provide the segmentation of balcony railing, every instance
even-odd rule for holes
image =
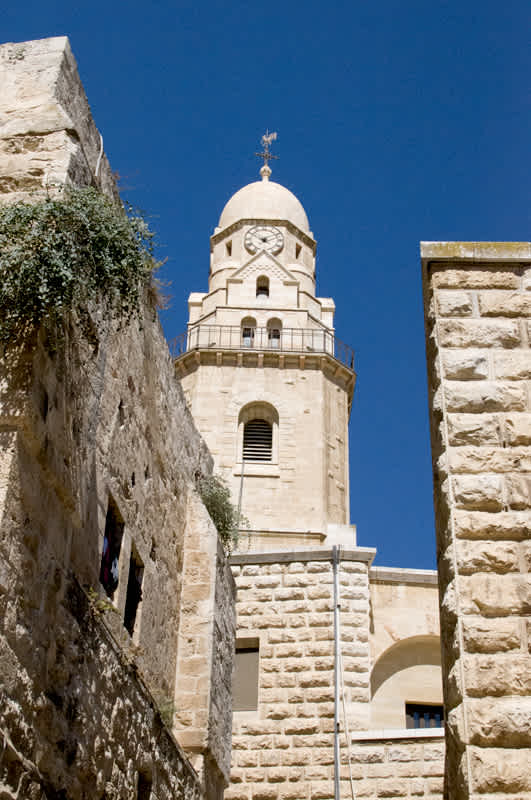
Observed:
[[[184,334],[178,336],[170,342],[170,351],[175,359],[187,352],[200,349],[243,350],[266,352],[276,351],[284,353],[313,354],[325,353],[332,356],[350,369],[354,370],[354,350],[339,340],[332,334],[324,329],[276,328],[245,327],[224,325],[197,325]]]

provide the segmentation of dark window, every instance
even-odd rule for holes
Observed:
[[[143,564],[134,547],[132,547],[130,559],[124,618],[124,626],[132,637],[134,631],[138,607],[142,599],[142,585],[144,568]]]
[[[247,347],[252,347],[254,343],[255,327],[242,327],[242,333],[243,345]]]
[[[276,319],[268,320],[267,326],[268,342],[269,347],[275,349],[280,349],[280,344],[282,324],[280,320]]]
[[[245,424],[243,434],[243,461],[264,462],[272,460],[272,427],[265,419],[253,419]]]
[[[118,572],[119,560],[124,526],[124,522],[112,497],[109,497],[105,528],[99,579],[105,590],[111,600],[118,585]]]
[[[434,705],[406,703],[406,728],[438,728],[444,726],[444,710],[442,705]]]
[[[151,778],[145,774],[140,772],[138,775],[137,800],[150,800],[151,796],[152,784]]]
[[[259,644],[257,639],[244,639],[236,641],[235,664],[233,687],[233,711],[248,711],[257,710],[258,704],[259,662]]]
[[[265,276],[261,276],[257,279],[256,288],[256,297],[264,296],[269,298],[269,279]]]

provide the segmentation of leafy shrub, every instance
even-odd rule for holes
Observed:
[[[43,321],[59,322],[67,310],[84,310],[90,301],[103,302],[107,315],[125,321],[139,312],[142,293],[151,283],[152,270],[156,266],[153,256],[153,235],[142,218],[127,212],[109,198],[92,188],[63,187],[58,196],[32,203],[24,202],[0,207],[0,343],[7,345],[18,341]]]
[[[197,481],[197,487],[202,500],[209,513],[212,520],[217,529],[225,549],[229,554],[237,545],[238,541],[239,529],[248,526],[247,519],[238,514],[238,508],[232,504],[230,490],[225,480],[221,476],[211,475],[209,476],[200,476]]]

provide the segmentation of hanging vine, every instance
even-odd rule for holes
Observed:
[[[23,341],[26,335],[44,322],[60,324],[66,312],[76,310],[83,312],[92,300],[101,303],[109,317],[125,322],[139,313],[142,294],[152,285],[152,272],[158,265],[153,256],[153,235],[143,218],[126,210],[95,189],[64,186],[57,197],[48,197],[37,202],[23,202],[0,207],[0,343],[6,346]]]

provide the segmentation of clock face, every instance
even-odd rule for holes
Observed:
[[[278,228],[271,226],[254,226],[246,233],[244,241],[245,246],[248,251],[253,254],[259,251],[264,250],[274,255],[280,252],[284,243],[283,235]]]

